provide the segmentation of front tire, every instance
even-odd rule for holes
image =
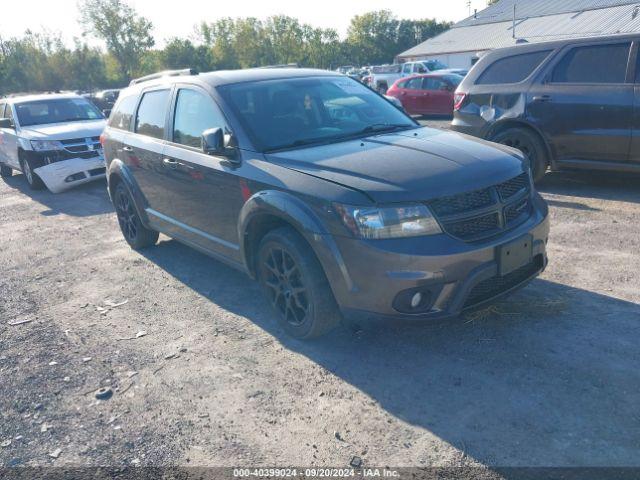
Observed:
[[[114,203],[119,225],[123,235],[128,244],[135,250],[141,249],[155,245],[159,236],[158,232],[147,228],[143,225],[135,207],[132,197],[122,182],[120,182],[116,185],[114,197]]]
[[[33,171],[33,167],[31,161],[27,158],[22,158],[21,161],[22,170],[29,186],[33,190],[39,190],[43,189],[45,185],[38,175]]]
[[[8,178],[12,176],[13,172],[12,168],[8,166],[0,164],[0,177],[4,178]]]
[[[521,128],[511,128],[499,133],[492,138],[492,141],[518,149],[528,158],[531,166],[534,183],[539,182],[544,176],[549,165],[549,159],[544,145],[537,135],[531,131]]]
[[[289,226],[270,231],[260,242],[258,257],[258,271],[260,283],[277,316],[279,323],[288,334],[296,338],[306,340],[324,335],[335,327],[341,319],[341,314],[321,265],[309,245],[302,236]]]

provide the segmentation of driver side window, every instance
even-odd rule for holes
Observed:
[[[173,142],[183,145],[198,148],[201,146],[201,136],[204,131],[215,127],[225,128],[225,123],[224,118],[212,98],[208,95],[192,89],[179,89],[176,105],[173,132]]]

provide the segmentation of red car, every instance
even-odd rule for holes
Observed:
[[[449,73],[441,74],[435,73],[414,76],[397,80],[386,94],[399,99],[407,113],[419,115],[453,115],[454,93],[459,83],[463,80],[462,76]]]

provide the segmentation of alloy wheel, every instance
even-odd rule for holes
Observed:
[[[286,322],[294,326],[300,326],[305,322],[309,314],[309,295],[298,265],[292,255],[282,248],[271,247],[262,263],[262,269],[263,281],[267,288],[269,298],[273,306],[282,315]]]
[[[24,173],[29,184],[33,185],[34,182],[33,175],[29,162],[25,160],[23,163],[23,167]]]
[[[122,231],[128,240],[132,241],[136,238],[138,230],[136,221],[137,219],[137,214],[127,193],[119,189],[117,193],[116,204],[116,211],[118,220]]]

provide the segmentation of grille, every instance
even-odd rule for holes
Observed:
[[[494,203],[490,189],[485,189],[453,196],[440,198],[435,200],[429,204],[436,215],[449,215],[463,212],[474,209],[486,207]]]
[[[499,213],[492,213],[484,216],[448,223],[444,223],[443,226],[448,233],[459,238],[473,238],[483,234],[492,233],[490,232],[496,233],[500,230]]]
[[[498,185],[496,187],[500,196],[504,200],[509,199],[518,193],[524,190],[528,190],[529,184],[528,174],[524,173],[508,181]]]
[[[428,202],[428,205],[441,224],[445,232],[459,239],[470,242],[480,240],[494,236],[525,221],[531,213],[531,205],[529,191],[529,178],[527,173],[523,173],[509,180],[485,189],[467,192],[453,196],[444,197]]]
[[[504,276],[496,276],[485,280],[477,284],[471,291],[464,305],[464,308],[472,307],[496,297],[521,284],[529,279],[539,272],[543,267],[543,260],[541,255],[535,257],[534,261]]]
[[[63,140],[61,142],[62,144],[68,152],[76,153],[87,152],[92,152],[100,148],[101,148],[99,137],[90,137],[86,138],[82,138]],[[87,144],[87,140],[89,140],[88,144],[94,148],[92,150]]]

